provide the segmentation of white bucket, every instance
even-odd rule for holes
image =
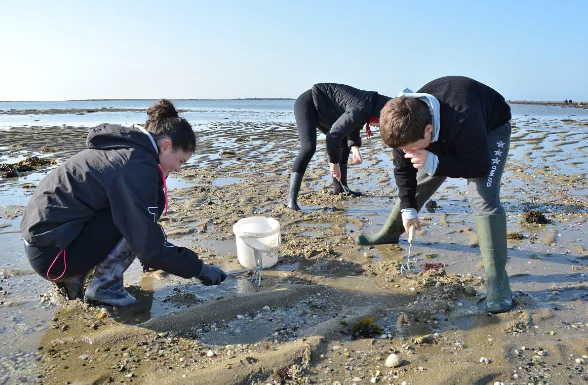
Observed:
[[[233,231],[236,237],[236,243],[238,260],[241,265],[248,269],[252,269],[256,267],[255,250],[256,249],[263,253],[262,260],[262,268],[267,268],[275,265],[278,260],[277,250],[281,243],[280,225],[278,221],[272,218],[268,218],[263,216],[257,216],[240,219],[233,227]]]

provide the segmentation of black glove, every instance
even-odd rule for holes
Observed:
[[[214,285],[218,285],[222,282],[227,278],[227,274],[219,268],[213,265],[203,264],[200,272],[197,277],[204,285],[209,286]]]

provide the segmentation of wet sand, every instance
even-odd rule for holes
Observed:
[[[293,127],[278,123],[216,123],[200,133],[199,154],[171,181],[170,211],[162,220],[171,241],[195,249],[207,263],[219,264],[226,270],[239,270],[232,226],[239,219],[254,215],[274,216],[282,226],[282,243],[277,266],[264,271],[263,286],[257,291],[244,275],[229,278],[220,287],[208,288],[196,282],[156,272],[143,273],[136,262],[125,277],[128,288],[140,301],[127,309],[60,301],[47,282],[32,273],[25,259],[17,230],[24,203],[43,173],[37,172],[0,183],[1,200],[14,203],[0,208],[0,244],[5,254],[0,266],[0,383],[90,384],[113,383],[160,384],[371,384],[584,384],[588,378],[588,270],[587,203],[588,141],[585,120],[539,119],[527,116],[516,119],[502,195],[508,215],[508,231],[520,234],[509,241],[509,273],[517,307],[507,314],[489,315],[483,312],[484,277],[471,210],[468,205],[464,180],[448,180],[433,197],[438,207],[420,212],[424,230],[418,233],[412,249],[418,268],[426,263],[444,264],[443,268],[404,277],[398,271],[408,243],[367,247],[353,244],[356,234],[378,230],[387,217],[396,194],[390,150],[383,149],[378,135],[363,144],[364,165],[350,167],[350,187],[364,192],[363,198],[332,196],[322,139],[305,177],[299,201],[304,211],[300,213],[285,209],[288,173],[299,144]],[[59,163],[83,147],[87,128],[26,127],[0,132],[3,163],[33,155],[56,158]],[[353,325],[371,316],[382,333],[354,339]],[[522,215],[531,209],[543,213],[550,223],[541,225],[522,224]],[[386,367],[385,362],[390,353],[401,354],[399,367]]]

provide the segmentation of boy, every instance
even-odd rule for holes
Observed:
[[[421,229],[417,213],[447,177],[467,178],[469,202],[474,213],[486,275],[487,291],[486,310],[493,313],[505,312],[512,308],[512,296],[505,267],[507,260],[506,216],[499,197],[500,181],[508,153],[511,131],[509,106],[501,95],[491,88],[467,77],[452,76],[438,79],[427,84],[416,93],[406,89],[385,105],[380,114],[380,129],[383,142],[393,149],[395,169],[394,174],[400,195],[383,229],[376,234],[360,235],[355,242],[364,245],[397,243],[400,235],[412,226]]]

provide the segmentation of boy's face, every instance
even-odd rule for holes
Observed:
[[[406,153],[413,152],[426,149],[430,145],[432,138],[432,134],[433,126],[430,124],[425,127],[424,138],[412,143],[406,144],[400,148]]]

